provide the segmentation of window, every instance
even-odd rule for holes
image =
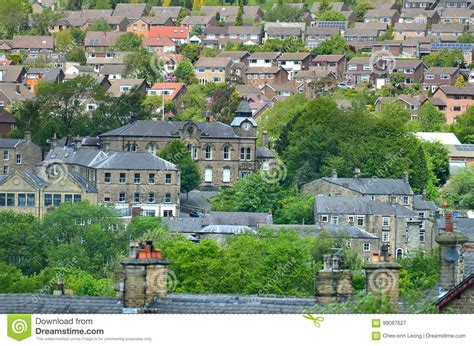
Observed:
[[[140,184],[141,178],[141,177],[140,173],[134,173],[134,184]]]
[[[6,194],[4,193],[0,193],[0,206],[5,206],[6,204]]]
[[[3,157],[4,161],[8,161],[9,159],[9,152],[8,150],[4,150],[3,153]]]
[[[364,64],[363,66],[363,70],[366,71],[370,71],[371,69],[370,64]]]
[[[223,182],[226,183],[230,182],[230,168],[224,168],[223,171]]]
[[[331,216],[331,224],[336,225],[340,224],[339,223],[339,217],[337,216]]]
[[[208,145],[207,147],[206,145],[205,152],[205,159],[208,160],[212,160],[212,147]]]
[[[47,207],[51,206],[52,204],[52,194],[45,194],[44,197],[44,206]]]
[[[396,258],[399,259],[403,258],[403,249],[399,248],[396,251]]]
[[[365,220],[364,216],[357,216],[357,226],[364,226],[364,218]]]
[[[165,183],[166,185],[170,185],[172,182],[172,175],[168,173],[168,174],[165,175]]]
[[[120,173],[119,176],[119,183],[121,184],[125,184],[126,180],[126,173]]]
[[[240,160],[245,160],[245,148],[241,148],[240,151]]]
[[[119,195],[119,203],[125,203],[126,197],[125,193],[124,192],[120,192]]]
[[[35,194],[31,193],[28,193],[27,196],[27,207],[34,207],[35,205]]]
[[[73,195],[71,194],[65,194],[64,198],[64,202],[67,203],[72,203],[73,201]]]
[[[148,183],[151,184],[155,184],[155,173],[149,173],[148,178]]]
[[[370,251],[370,243],[364,243],[363,246],[363,251],[366,252]]]
[[[151,192],[152,193],[148,193],[148,195],[147,202],[150,203],[155,203],[155,193]]]
[[[390,232],[388,231],[382,231],[382,242],[389,242],[390,238]]]
[[[104,172],[104,182],[107,183],[111,183],[111,174],[110,172],[106,172],[105,174]]]
[[[324,222],[324,223],[328,222],[328,219],[329,221],[328,215],[321,215],[320,218],[320,222]]]
[[[419,235],[420,242],[425,242],[425,231],[420,230]]]
[[[198,159],[199,152],[199,148],[197,147],[193,147],[192,150],[193,155],[193,159],[196,160]]]
[[[13,193],[7,193],[6,204],[8,206],[15,206],[15,194]]]
[[[461,107],[459,106],[454,106],[453,109],[455,112],[460,112],[461,111]]]
[[[22,207],[26,206],[26,194],[22,193],[19,193],[18,196],[18,204],[16,204],[20,207]]]
[[[447,80],[451,77],[447,74],[441,74],[440,77],[441,80]]]
[[[53,205],[57,207],[61,206],[62,198],[61,194],[54,194],[53,197]]]
[[[17,154],[16,157],[16,164],[22,164],[22,158],[21,154]]]
[[[251,159],[251,149],[249,146],[246,150],[246,160],[250,161]]]
[[[433,80],[434,79],[434,75],[432,74],[426,74],[425,77],[425,79],[429,80]]]
[[[213,174],[212,168],[206,168],[205,171],[205,182],[212,182],[212,178]]]
[[[9,173],[9,166],[7,165],[6,164],[3,168],[3,173],[4,175],[8,175]]]
[[[230,149],[228,145],[226,145],[225,147],[224,145],[223,152],[223,159],[226,160],[230,160]]]
[[[351,224],[352,223],[353,225],[354,221],[354,216],[353,215],[349,215],[348,218],[348,223]]]
[[[171,193],[167,193],[165,194],[165,198],[164,202],[169,204],[170,203],[172,202]]]
[[[390,224],[390,217],[384,216],[382,219],[382,226],[388,227]]]
[[[270,167],[270,163],[269,160],[264,160],[262,163],[262,170],[265,171],[269,171]]]
[[[134,202],[136,203],[140,203],[140,194],[139,192],[135,192],[134,195]]]
[[[153,155],[156,155],[157,149],[157,145],[153,143],[149,143],[147,146],[147,151]]]
[[[77,202],[81,202],[82,197],[81,194],[74,194],[74,200],[75,204]]]
[[[407,196],[403,196],[403,203],[404,205],[408,205],[409,203],[409,197]]]

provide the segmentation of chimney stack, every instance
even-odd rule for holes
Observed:
[[[52,149],[56,148],[58,143],[57,142],[57,136],[55,132],[53,135],[53,137],[51,141],[51,147]]]
[[[351,296],[353,291],[352,288],[352,271],[343,269],[342,255],[338,253],[333,255],[327,254],[323,256],[324,260],[324,269],[317,272],[315,280],[315,294],[319,301],[323,303],[332,303],[345,300]]]
[[[267,131],[263,131],[262,134],[262,144],[263,146],[268,148],[269,146],[269,138],[268,133]]]
[[[332,169],[331,176],[331,178],[338,178],[337,171],[336,169]]]
[[[361,178],[361,171],[358,167],[357,169],[356,167],[354,177],[358,179]]]
[[[24,135],[24,139],[28,142],[31,142],[31,132],[29,131],[25,131]]]
[[[145,244],[130,243],[130,255],[128,259],[121,261],[123,269],[123,275],[122,296],[124,308],[143,308],[148,304],[156,297],[164,297],[167,293],[167,278],[168,274],[167,269],[169,262],[161,258],[161,251],[158,249],[154,249],[153,245],[151,241],[146,241]]]
[[[15,87],[15,90],[17,94],[21,94],[21,91],[20,86],[18,83]]]
[[[82,145],[82,141],[79,136],[76,136],[76,139],[74,141],[74,149],[76,150],[80,149]]]
[[[402,176],[403,181],[408,184],[409,182],[409,173],[405,171]]]

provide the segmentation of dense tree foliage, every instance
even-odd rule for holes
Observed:
[[[313,55],[337,54],[342,54],[349,53],[350,49],[346,41],[341,35],[335,35],[330,38],[325,40],[318,45],[318,47],[314,48],[312,52]]]
[[[265,13],[265,20],[269,22],[301,22],[304,16],[304,12],[300,9],[283,4],[278,4],[274,7]]]
[[[464,209],[474,209],[474,167],[472,166],[451,176],[449,183],[441,190],[443,200],[448,201],[450,207]]]
[[[452,131],[453,131],[462,143],[469,144],[474,144],[474,107],[469,107],[465,113],[460,116],[456,117],[456,123],[451,126]]]
[[[460,50],[449,50],[446,48],[431,53],[427,55],[422,58],[423,62],[429,67],[451,67],[456,66],[464,61],[463,55]]]

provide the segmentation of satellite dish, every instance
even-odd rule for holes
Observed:
[[[456,262],[459,258],[459,254],[455,248],[449,248],[445,253],[444,257],[446,261],[451,262]]]

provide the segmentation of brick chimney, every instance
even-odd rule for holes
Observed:
[[[464,272],[464,248],[463,244],[468,241],[468,237],[462,233],[454,230],[453,220],[451,212],[445,212],[445,231],[440,233],[436,236],[435,240],[440,246],[441,253],[440,258],[440,278],[439,285],[441,289],[447,291],[449,290],[458,284],[463,280]]]
[[[156,297],[164,297],[167,293],[167,269],[169,262],[161,258],[161,251],[158,249],[154,249],[152,241],[148,241],[144,244],[131,243],[130,248],[130,255],[128,259],[121,261],[123,269],[123,285],[120,289],[122,292],[123,305],[127,308],[143,308],[148,304]]]

